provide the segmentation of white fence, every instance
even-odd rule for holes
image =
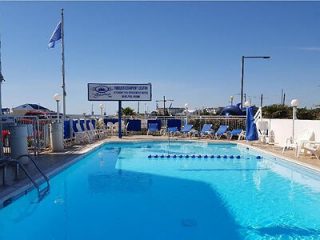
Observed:
[[[268,121],[268,129],[273,132],[275,144],[280,146],[284,146],[286,141],[286,138],[291,137],[293,132],[293,120],[291,119],[263,119],[263,121]],[[299,139],[299,136],[301,136],[307,131],[313,131],[315,135],[315,141],[320,141],[320,120],[298,120],[298,119],[294,121],[294,134],[295,138]]]

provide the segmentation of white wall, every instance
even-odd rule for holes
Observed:
[[[293,120],[291,119],[263,119],[264,121],[268,121],[269,123],[269,129],[274,132],[275,140],[276,145],[284,146],[285,144],[286,138],[291,137],[292,135],[293,124]],[[320,120],[295,120],[294,126],[295,132],[295,138],[298,139],[307,131],[313,131],[315,135],[315,141],[320,141]]]

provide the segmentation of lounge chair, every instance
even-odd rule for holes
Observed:
[[[168,135],[170,136],[171,135],[172,136],[178,133],[179,133],[178,127],[168,127],[167,130]]]
[[[91,121],[88,124],[89,129],[87,130],[94,132],[95,136],[96,136],[100,139],[106,136],[106,131],[103,129],[96,129]]]
[[[243,129],[234,129],[231,131],[227,131],[226,134],[227,139],[231,140],[234,137],[238,137],[238,140],[241,140],[242,137],[245,136],[244,131]]]
[[[267,139],[269,138],[269,126],[268,121],[262,121],[260,120],[256,122],[257,131],[258,131],[259,140],[263,143],[267,143]]]
[[[212,124],[204,124],[200,132],[200,137],[205,136],[209,136],[214,134],[214,132],[212,128]]]
[[[113,123],[111,122],[107,122],[106,127],[107,125],[107,133],[111,135],[114,135],[115,129],[115,127]]]
[[[147,135],[150,135],[148,134],[152,133],[150,134],[155,133],[159,132],[158,125],[158,123],[150,123],[148,124],[148,128]]]
[[[191,136],[191,133],[193,126],[192,124],[187,124],[185,125],[184,125],[182,129],[181,128],[180,132],[182,135],[187,135]]]
[[[214,132],[212,129],[212,124],[204,124],[202,127],[201,131],[200,132],[196,131],[194,133],[195,136],[204,137],[209,136],[211,136],[215,133]]]
[[[315,140],[315,135],[313,131],[307,130],[300,136],[299,136],[295,139],[294,139],[291,137],[287,138],[286,141],[285,145],[283,148],[282,152],[283,154],[285,150],[290,149],[295,149],[295,154],[298,158],[300,154],[303,146],[307,143]]]
[[[317,142],[311,141],[307,143],[306,143],[302,146],[302,150],[304,150],[304,154],[306,154],[306,152],[310,152],[313,155],[319,160],[320,160],[320,142]]]
[[[97,132],[95,130],[93,126],[92,130],[89,125],[89,121],[87,122],[85,121],[83,125],[84,127],[84,131],[88,133],[86,134],[88,134],[90,139],[91,139],[91,141],[95,140],[98,136]]]
[[[79,144],[84,143],[88,143],[92,141],[92,140],[89,135],[88,132],[87,132],[83,130],[82,129],[79,122],[77,122],[75,126],[76,128],[74,133],[75,135],[75,142]]]
[[[218,129],[214,135],[213,135],[215,139],[220,139],[221,137],[221,136],[225,135],[227,131],[229,126],[227,125],[220,125]]]
[[[125,121],[121,121],[121,132],[126,135],[127,133],[127,127],[128,123],[126,124],[123,122]],[[115,122],[112,127],[113,130],[112,130],[114,134],[118,134],[119,132],[119,123],[117,122]]]
[[[177,132],[178,134],[178,132],[181,128],[181,119],[167,119],[166,127],[166,131],[167,133],[169,128],[173,130],[174,130],[175,135]],[[174,127],[176,127],[176,132],[174,128]]]

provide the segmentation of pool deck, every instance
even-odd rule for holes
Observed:
[[[156,136],[136,135],[134,136],[125,136],[120,140],[116,137],[111,137],[86,145],[78,145],[68,148],[64,151],[59,153],[44,152],[34,158],[44,173],[51,177],[81,159],[84,154],[102,145],[103,143],[117,141],[136,141],[151,140],[155,141],[160,140],[167,141],[169,136]],[[301,155],[298,159],[295,155],[293,150],[288,150],[283,153],[281,147],[254,142],[249,144],[245,141],[212,140],[210,139],[171,137],[170,140],[188,141],[192,140],[216,143],[229,143],[231,142],[250,147],[286,160],[315,170],[320,172],[320,161],[314,157],[309,155],[305,156]],[[0,208],[6,205],[16,198],[22,195],[32,189],[32,186],[29,180],[22,174],[18,180],[10,182],[6,185],[0,187]],[[27,167],[33,177],[38,178],[40,177],[30,164]]]

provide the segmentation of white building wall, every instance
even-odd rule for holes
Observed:
[[[293,119],[263,119],[264,121],[268,121],[269,123],[269,127],[270,131],[273,131],[276,145],[284,146],[287,138],[292,136],[293,123]],[[320,120],[295,120],[294,126],[295,132],[295,137],[297,140],[301,136],[307,131],[313,131],[315,135],[315,141],[320,141]]]

